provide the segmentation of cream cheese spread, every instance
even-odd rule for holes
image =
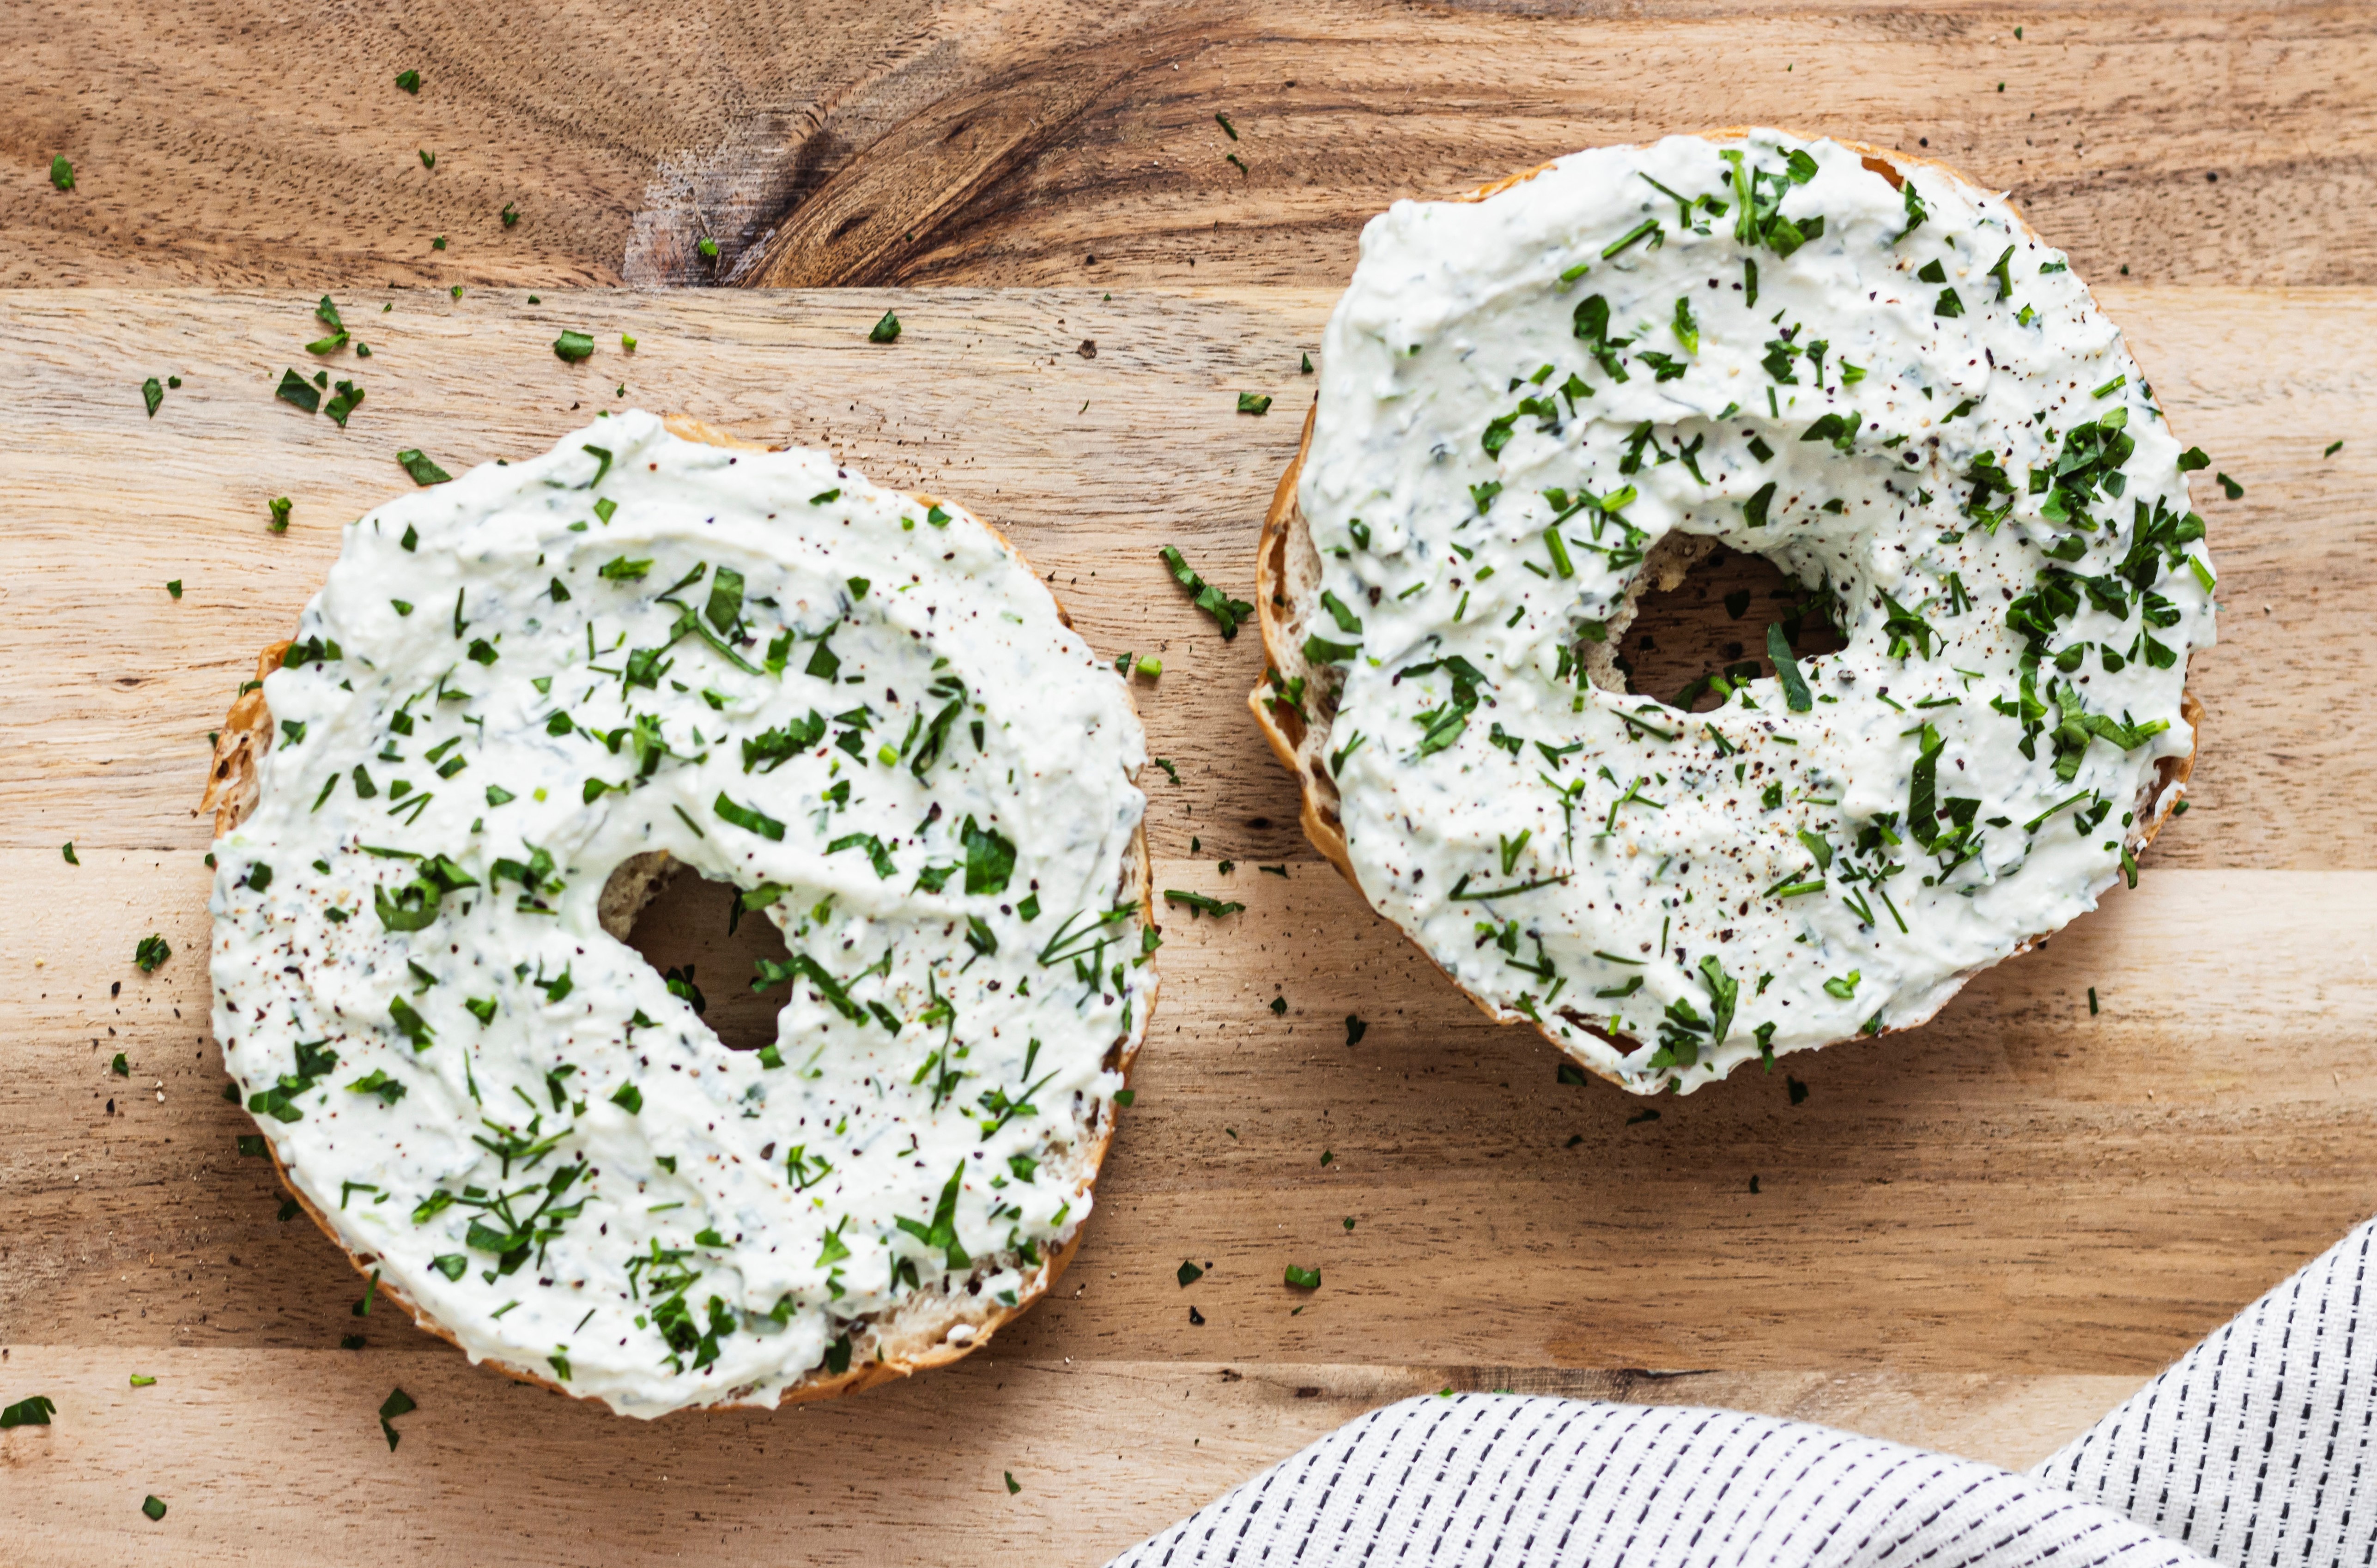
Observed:
[[[598,421],[530,462],[485,465],[362,517],[264,692],[276,729],[252,815],[214,846],[214,1025],[229,1066],[293,1181],[352,1251],[466,1348],[639,1416],[725,1400],[770,1405],[806,1374],[845,1371],[875,1316],[931,1293],[1017,1305],[1092,1209],[1091,1181],[1154,988],[1138,854],[1143,736],[1120,679],[1063,623],[1049,593],[986,527],[960,509],[878,487],[820,451],[739,452],[679,439],[639,412]],[[753,978],[783,998],[775,1043],[753,1053],[725,1049],[678,989],[598,922],[598,899],[615,867],[653,851],[741,891],[741,907],[781,927],[788,955]]]
[[[2190,653],[2213,642],[2213,573],[2185,480],[2204,454],[2180,450],[2129,352],[2075,275],[1995,197],[1928,164],[1895,170],[1846,147],[1761,130],[1733,141],[1690,137],[1581,153],[1480,202],[1400,203],[1366,227],[1355,277],[1333,315],[1298,502],[1323,566],[1308,659],[1343,680],[1328,740],[1351,860],[1367,898],[1500,1017],[1532,1019],[1573,1056],[1641,1092],[1697,1087],[1751,1059],[1923,1021],[1971,975],[2094,907],[2178,789],[2169,775],[2194,743],[2180,705]],[[1765,557],[1827,601],[1847,647],[1804,661],[1762,626],[1775,673],[1737,663],[1670,702],[1621,690],[1607,661],[1647,556],[1678,533]]]

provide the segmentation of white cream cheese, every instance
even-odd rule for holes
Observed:
[[[361,518],[264,693],[278,728],[252,816],[216,844],[213,1023],[230,1068],[297,1185],[355,1251],[479,1358],[530,1371],[639,1417],[728,1398],[767,1404],[812,1369],[843,1370],[869,1316],[939,1288],[1013,1304],[1091,1210],[1090,1178],[1153,990],[1134,846],[1143,737],[1120,680],[1064,625],[1047,591],[974,517],[872,485],[823,453],[734,451],[678,439],[641,413],[601,420],[530,462],[484,466]],[[782,930],[794,971],[763,977],[786,996],[772,1047],[730,1052],[642,957],[602,930],[596,902],[615,867],[653,850],[735,887]]]
[[[1698,1087],[1745,1060],[1922,1021],[1973,974],[2093,907],[2168,796],[2163,765],[2192,750],[2180,703],[2189,654],[2213,642],[2212,574],[2175,440],[2121,341],[2060,254],[2031,237],[2003,201],[1928,165],[1905,169],[1905,191],[1850,148],[1761,130],[1736,143],[1690,137],[1582,153],[1479,203],[1399,203],[1366,228],[1358,268],[1328,328],[1316,423],[1298,492],[1328,590],[1308,658],[1343,669],[1330,743],[1350,854],[1365,895],[1502,1018],[1534,1018],[1571,1053],[1642,1092]],[[1651,548],[1678,531],[1762,556],[1833,600],[1848,646],[1772,676],[1718,676],[1714,710],[1694,712],[1590,682],[1583,668]]]

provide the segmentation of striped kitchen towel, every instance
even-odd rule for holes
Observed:
[[[1595,1568],[1621,1565],[1919,1565],[1923,1568],[2086,1568],[2095,1565],[2376,1563],[2377,1322],[2363,1323],[2363,1288],[2377,1226],[2373,1220],[2241,1313],[2073,1442],[2025,1475],[1799,1422],[1727,1411],[1486,1394],[1413,1399],[1363,1416],[1115,1561],[1114,1568],[1397,1565]]]

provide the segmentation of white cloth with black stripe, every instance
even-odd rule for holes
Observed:
[[[1114,1568],[1373,1564],[1492,1565],[1919,1565],[1923,1568],[2195,1564],[2371,1564],[2377,1558],[2377,1324],[2362,1299],[2377,1232],[2373,1220],[2241,1313],[2072,1443],[2025,1475],[1803,1423],[1726,1411],[1476,1394],[1410,1400],[1363,1416],[1115,1561]]]

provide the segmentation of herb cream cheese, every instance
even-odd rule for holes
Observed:
[[[1365,895],[1500,1018],[1529,1018],[1577,1059],[1640,1092],[1698,1087],[1741,1061],[1922,1022],[1968,977],[2092,908],[2176,799],[2194,734],[2181,709],[2189,654],[2213,642],[2213,574],[2185,479],[2204,455],[2180,450],[2129,352],[2069,266],[1995,197],[1933,165],[1764,131],[1580,152],[1477,202],[1400,203],[1367,226],[1354,279],[1333,314],[1297,502],[1322,564],[1306,667],[1333,666],[1340,685],[1327,741],[1351,863]],[[1737,663],[1671,703],[1627,692],[1610,660],[1646,570],[1679,535],[1760,555],[1829,600],[1847,647],[1801,661],[1768,628],[1774,674]]]
[[[1092,1207],[1091,1184],[1154,991],[1140,847],[1141,732],[1121,682],[1064,623],[1048,592],[984,524],[959,509],[878,487],[821,452],[732,450],[679,439],[641,413],[601,420],[530,462],[485,465],[361,518],[264,692],[275,728],[252,814],[216,843],[213,1022],[230,1069],[293,1183],[355,1255],[467,1350],[639,1416],[723,1401],[764,1404],[870,1359],[882,1315],[946,1298],[954,1346],[1035,1294]],[[788,953],[753,981],[783,996],[775,1041],[758,1052],[729,1051],[653,967],[603,928],[599,901],[615,868],[654,852],[741,891],[742,907],[778,925]]]

